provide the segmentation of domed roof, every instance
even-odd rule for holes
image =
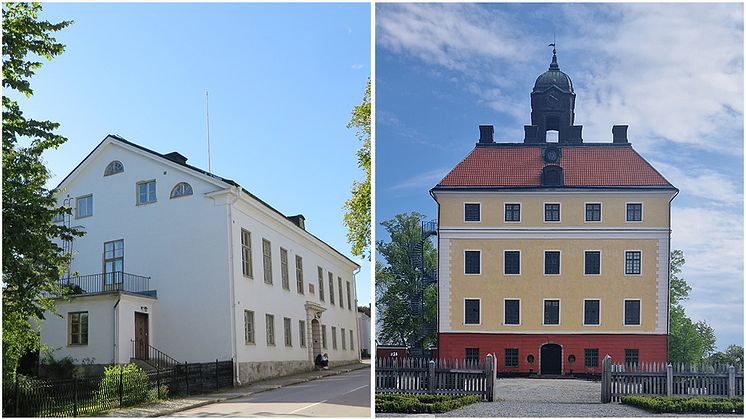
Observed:
[[[555,86],[565,93],[574,93],[572,82],[569,76],[560,70],[557,62],[556,51],[553,51],[553,58],[548,70],[539,76],[536,80],[533,90],[533,92],[537,92],[544,91],[551,86]]]

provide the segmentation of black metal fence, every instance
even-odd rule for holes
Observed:
[[[9,383],[3,382],[2,407],[2,416],[25,417],[63,417],[89,415],[111,409],[141,404],[175,395],[197,394],[233,386],[233,360],[191,364],[187,363],[167,368],[158,368],[150,371],[134,370],[120,366],[119,374],[61,380],[45,380],[23,377]]]
[[[87,275],[75,276],[58,280],[58,282],[62,289],[66,289],[66,293],[71,294],[96,293],[110,291],[126,291],[136,293],[150,291],[150,277],[142,276],[124,272],[118,271],[114,272],[102,273]]]

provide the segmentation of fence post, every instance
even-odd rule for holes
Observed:
[[[430,360],[428,363],[428,394],[434,394],[435,392],[435,364],[434,360]]]
[[[487,401],[493,401],[494,381],[493,383],[494,369],[494,358],[492,354],[487,354],[486,359],[485,371],[486,379],[486,395]]]
[[[186,395],[189,395],[189,367],[188,362],[185,362],[185,370],[186,388]]]
[[[157,391],[158,399],[161,399],[161,394],[160,375],[160,367],[158,362],[156,365],[156,377]]]
[[[735,397],[735,366],[731,365],[728,368],[728,396],[731,397]]]
[[[73,405],[73,416],[76,417],[78,416],[78,400],[77,396],[78,378],[74,376],[73,387],[74,392]]]
[[[122,407],[123,403],[123,369],[122,364],[118,364],[120,365],[120,370],[119,385],[118,389],[119,397],[119,406]]]
[[[216,359],[215,364],[215,386],[216,390],[219,389],[219,383],[218,364],[218,359]]]
[[[604,358],[602,362],[602,372],[601,403],[611,403],[611,374],[612,358],[607,354]]]
[[[673,392],[673,368],[672,366],[669,362],[666,366],[666,395],[668,396],[672,396]]]

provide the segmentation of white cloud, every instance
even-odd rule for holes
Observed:
[[[361,64],[355,64],[351,65],[351,67],[353,70],[358,70],[363,68],[364,66]]]
[[[675,186],[679,188],[682,196],[687,194],[691,197],[704,198],[708,204],[743,205],[743,200],[742,187],[735,181],[733,176],[728,176],[707,168],[688,166],[685,171],[678,166],[660,161],[655,161],[651,160],[650,163],[668,180]]]
[[[387,189],[391,191],[409,189],[429,189],[435,186],[439,181],[443,179],[450,170],[450,168],[446,169],[440,169],[428,171],[406,179]]]

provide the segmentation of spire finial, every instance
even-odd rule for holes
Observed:
[[[555,41],[547,46],[549,46],[553,47],[553,54],[552,61],[549,68],[551,70],[559,70],[559,67],[557,62],[556,49],[556,38],[552,40]]]

